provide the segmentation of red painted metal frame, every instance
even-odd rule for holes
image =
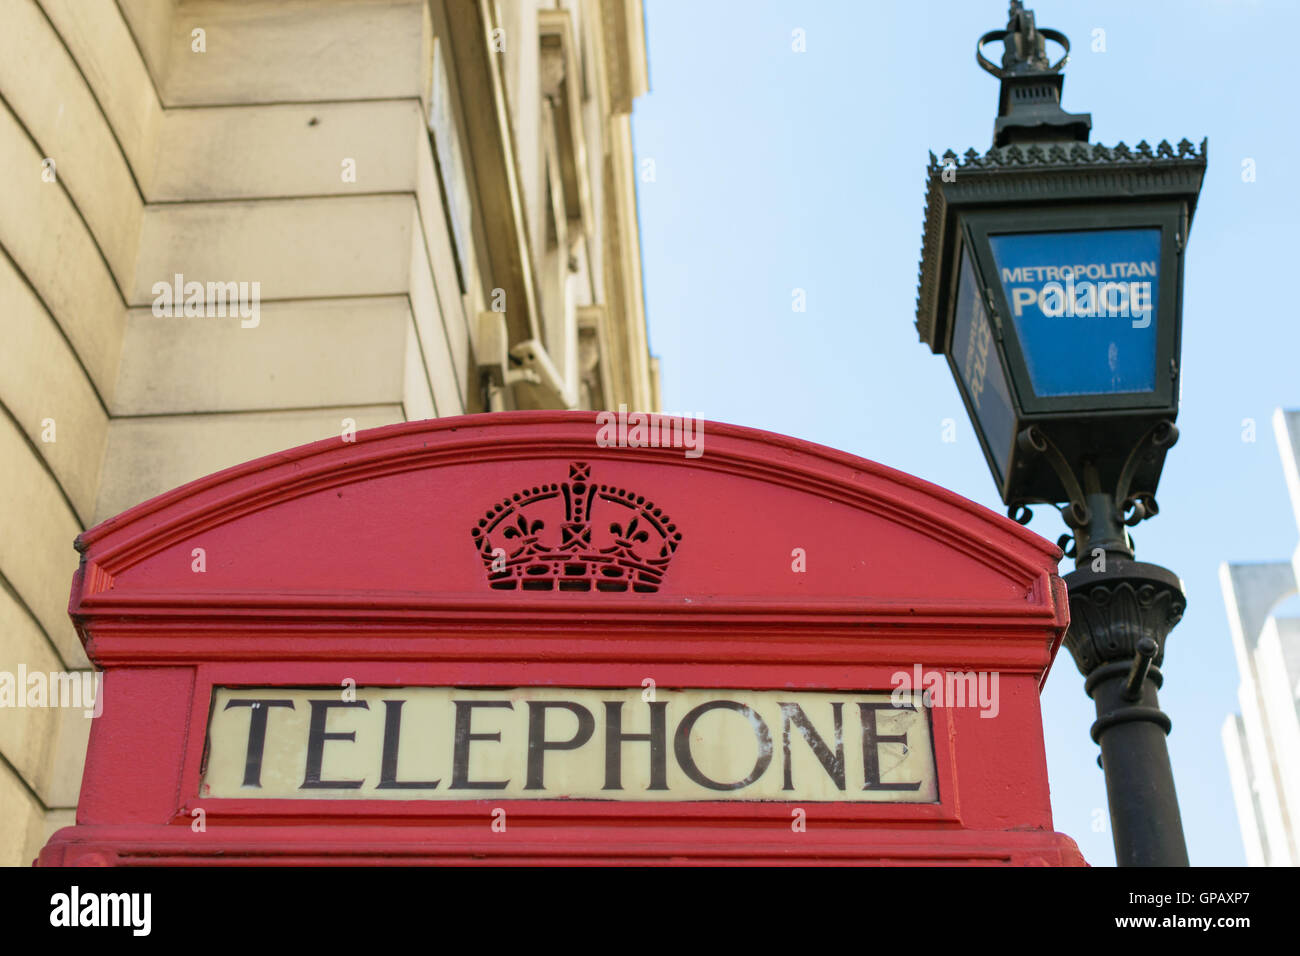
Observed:
[[[705,454],[688,460],[680,449],[600,447],[593,413],[538,412],[463,417],[393,426],[297,448],[210,476],[152,500],[83,534],[70,611],[93,662],[104,669],[104,713],[93,725],[76,825],[54,835],[40,857],[43,864],[564,862],[1083,863],[1071,839],[1052,832],[1038,696],[1068,620],[1055,547],[1005,518],[925,482],[841,452],[755,430],[705,422]],[[639,687],[648,676],[660,687],[889,690],[891,674],[913,667],[999,673],[1001,714],[990,720],[973,708],[932,709],[939,804],[737,802],[220,800],[198,795],[211,691],[214,686],[337,686],[349,676],[359,685]],[[485,508],[516,489],[558,477],[569,461],[586,461],[620,484],[661,500],[685,536],[657,594],[520,593],[491,591],[468,531]],[[205,547],[209,566],[203,575],[190,571],[191,548]],[[805,547],[809,570],[791,573],[791,548]],[[807,832],[790,828],[793,806],[807,810]],[[492,832],[491,811],[506,810],[507,832]],[[201,808],[207,829],[190,827]]]

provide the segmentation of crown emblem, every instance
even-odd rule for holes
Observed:
[[[633,592],[656,593],[682,536],[663,509],[634,492],[590,481],[591,465],[573,461],[567,481],[523,489],[490,508],[471,531],[492,588],[504,590],[536,590]]]

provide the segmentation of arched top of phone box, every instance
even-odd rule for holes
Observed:
[[[151,499],[87,531],[76,542],[83,555],[69,607],[85,640],[110,631],[189,628],[194,640],[226,621],[287,627],[347,623],[374,632],[457,627],[498,631],[604,627],[612,637],[625,628],[734,629],[737,634],[800,630],[852,637],[863,627],[958,633],[1050,632],[1053,652],[1067,617],[1055,546],[1006,518],[935,485],[871,461],[790,437],[708,421],[592,412],[516,412],[410,422],[319,441],[229,468]]]

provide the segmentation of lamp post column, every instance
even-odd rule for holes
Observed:
[[[1090,144],[1091,114],[1065,112],[1061,99],[1070,41],[1058,31],[1040,26],[1021,0],[1011,0],[1006,28],[985,32],[976,43],[977,64],[1001,81],[991,149],[930,156],[915,327],[922,342],[947,361],[1009,516],[1026,525],[1034,505],[1057,507],[1071,532],[1057,541],[1078,564],[1067,576],[1071,617],[1065,639],[1098,714],[1092,728],[1106,782],[1117,861],[1121,866],[1189,864],[1166,742],[1171,724],[1157,701],[1166,642],[1187,604],[1179,578],[1165,568],[1136,561],[1127,529],[1159,513],[1155,497],[1168,450],[1178,439],[1184,250],[1208,163],[1206,144]],[[999,42],[1004,46],[999,66],[984,54]],[[1059,58],[1049,57],[1047,43],[1060,47]]]
[[[1163,679],[1160,669],[1168,636],[1182,616],[1186,601],[1178,577],[1164,567],[1134,561],[1113,499],[1104,494],[1088,494],[1087,526],[1076,529],[1076,571],[1066,575],[1071,621],[1064,641],[1085,680],[1085,690],[1095,702],[1097,717],[1090,731],[1101,749],[1099,763],[1104,771],[1117,865],[1121,866],[1185,866],[1189,863],[1166,741],[1172,722],[1160,709],[1157,694]]]

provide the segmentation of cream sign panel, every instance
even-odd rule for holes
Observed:
[[[352,689],[214,688],[201,796],[227,798],[295,798],[428,800],[507,799],[585,799],[655,801],[750,800],[930,803],[939,801],[929,712],[921,705],[896,707],[888,693],[716,690],[529,688],[365,687]]]

